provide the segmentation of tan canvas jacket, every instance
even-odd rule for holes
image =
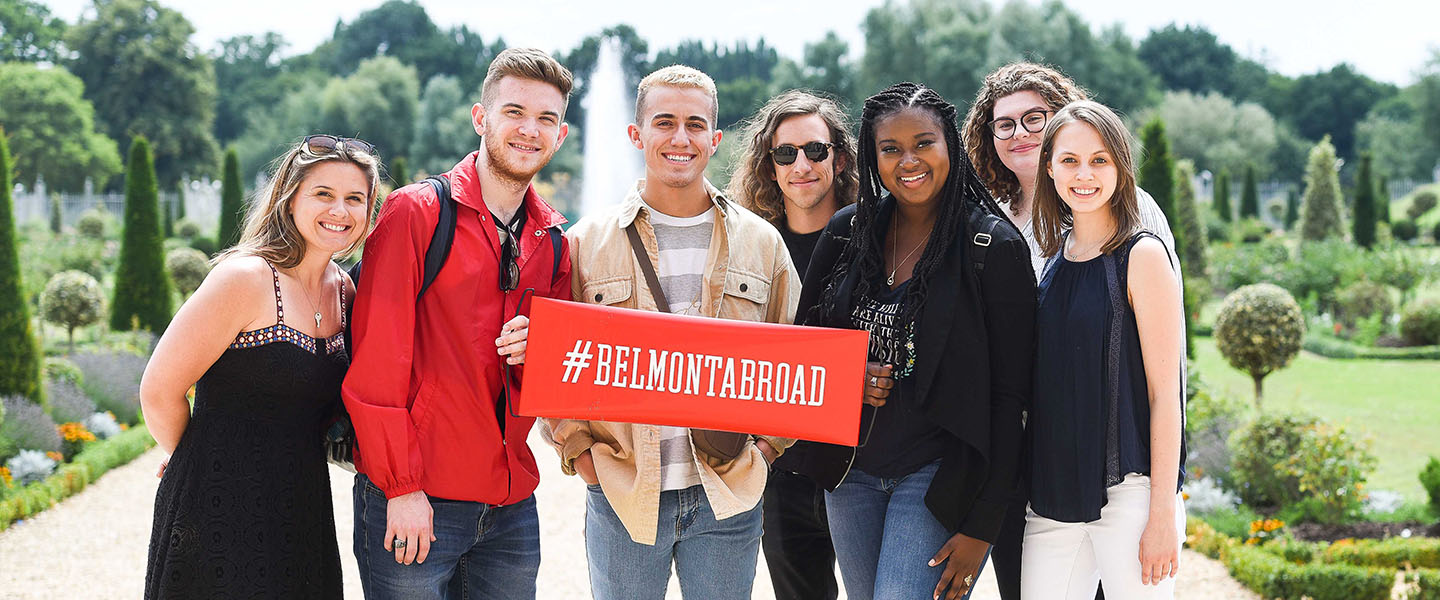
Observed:
[[[707,259],[699,314],[711,317],[771,323],[793,323],[801,285],[781,236],[772,225],[728,199],[707,181],[706,188],[716,209],[715,227]],[[542,431],[560,454],[564,473],[574,475],[573,459],[590,449],[597,475],[607,499],[635,542],[654,545],[657,530],[661,479],[659,426],[610,422],[543,419]],[[600,214],[585,216],[567,232],[572,258],[572,291],[575,301],[651,311],[658,310],[633,253],[625,230],[634,220],[652,264],[658,264],[658,249],[648,210],[640,199],[646,182],[641,178],[622,203]],[[745,454],[727,463],[696,451],[695,462],[715,518],[724,519],[753,509],[762,496],[769,470],[763,455],[752,443]],[[794,440],[765,437],[772,447],[782,453]]]

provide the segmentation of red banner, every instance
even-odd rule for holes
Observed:
[[[868,337],[867,332],[694,317],[537,298],[533,300],[522,391],[516,406],[520,415],[692,427],[805,439],[853,446],[857,443],[863,377]]]

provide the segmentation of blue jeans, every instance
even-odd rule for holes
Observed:
[[[595,600],[664,600],[673,562],[683,595],[687,599],[724,600],[747,600],[751,597],[762,531],[763,516],[760,504],[744,513],[722,520],[716,521],[702,486],[662,492],[660,496],[659,525],[655,545],[635,543],[597,485],[590,485],[587,493],[585,538],[592,594]]]
[[[853,468],[835,491],[827,493],[826,504],[830,529],[847,597],[851,600],[931,598],[946,565],[930,567],[928,562],[952,535],[938,522],[925,505],[924,496],[939,465],[937,460],[906,476],[898,478],[877,478]]]
[[[358,563],[364,596],[368,599],[454,599],[469,598],[534,600],[536,596],[536,579],[541,559],[538,520],[534,495],[513,505],[497,506],[475,502],[430,499],[435,540],[424,563],[401,564],[396,562],[394,553],[384,549],[387,514],[387,498],[365,475],[359,474],[353,487],[354,510],[354,552]]]

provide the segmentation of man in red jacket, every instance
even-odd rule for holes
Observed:
[[[353,311],[354,356],[342,393],[357,434],[354,545],[366,598],[534,598],[540,557],[538,521],[533,493],[539,472],[526,441],[534,419],[513,416],[527,334],[528,294],[570,299],[568,246],[546,234],[566,220],[537,195],[530,183],[568,134],[563,120],[573,75],[546,53],[531,49],[508,49],[491,63],[471,120],[483,146],[446,173],[455,205],[455,235],[448,258],[431,285],[420,295],[426,253],[441,213],[435,190],[427,184],[405,186],[389,195],[363,253],[364,270]]]

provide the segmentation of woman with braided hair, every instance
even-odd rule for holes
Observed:
[[[870,336],[859,447],[820,445],[799,468],[828,490],[825,506],[848,598],[967,598],[1015,490],[1020,449],[1021,411],[1028,404],[1031,385],[1035,292],[1025,240],[1000,212],[963,152],[954,106],[925,86],[907,82],[891,86],[864,102],[858,148],[860,200],[838,212],[818,240],[797,312],[802,324],[867,330]]]

